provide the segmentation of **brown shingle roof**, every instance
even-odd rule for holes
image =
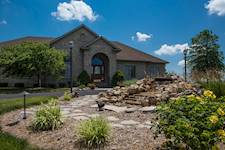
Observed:
[[[134,48],[119,42],[116,41],[111,43],[115,44],[114,45],[120,49],[122,50],[118,53],[117,54],[117,60],[130,61],[140,61],[145,62],[162,63],[168,63],[168,62],[159,58],[153,56],[149,54],[143,52]]]
[[[55,38],[47,37],[41,37],[27,36],[28,37],[24,37],[12,40],[0,42],[0,47],[11,46],[18,44],[20,44],[24,42],[42,42],[51,43],[49,42]]]

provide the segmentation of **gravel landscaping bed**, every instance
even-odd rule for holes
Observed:
[[[73,108],[71,113],[65,115],[64,123],[63,127],[59,129],[54,131],[34,132],[29,129],[32,119],[32,112],[26,120],[22,120],[17,124],[13,126],[7,126],[7,124],[11,123],[16,121],[20,115],[22,110],[19,110],[4,114],[1,118],[1,124],[3,131],[8,132],[20,138],[27,139],[28,142],[41,148],[50,149],[64,149],[68,150],[77,149],[85,149],[80,144],[78,135],[75,129],[79,124],[79,121],[100,115],[108,119],[112,127],[111,135],[109,139],[107,144],[101,149],[118,149],[123,150],[127,149],[138,150],[148,150],[155,149],[161,145],[165,140],[163,137],[161,137],[155,140],[154,139],[153,131],[150,130],[151,121],[154,116],[154,113],[145,113],[138,111],[131,113],[126,113],[124,112],[118,113],[111,111],[106,110],[101,112],[95,110],[97,109],[89,106],[94,103],[85,103],[85,105],[81,105],[81,107]],[[65,108],[65,105],[70,106],[69,102],[68,104],[63,104]],[[65,113],[67,108],[66,107],[64,111]]]

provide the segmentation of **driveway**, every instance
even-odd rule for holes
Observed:
[[[64,95],[64,92],[43,92],[39,93],[32,93],[26,96],[29,97],[44,96],[54,96],[59,97]],[[104,88],[105,89],[98,88],[94,90],[87,89],[89,90],[83,90],[79,91],[79,95],[81,96],[90,95],[96,95],[101,92],[108,90]],[[22,98],[23,98],[23,94],[19,94],[21,93],[17,94],[0,94],[0,100],[7,99]]]

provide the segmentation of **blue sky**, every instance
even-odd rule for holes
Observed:
[[[167,67],[168,71],[172,71],[181,73],[183,67],[177,64],[183,59],[181,51],[190,43],[191,38],[204,29],[210,29],[220,37],[219,42],[221,46],[221,51],[225,52],[225,0],[86,0],[82,1],[58,0],[0,0],[0,41],[3,41],[30,35],[35,36],[43,36],[56,37],[72,29],[82,23],[86,24],[88,26],[94,31],[110,40],[117,40],[142,50],[143,51],[166,60],[170,62]],[[67,9],[72,6],[73,9]]]

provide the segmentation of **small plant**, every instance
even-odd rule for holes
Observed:
[[[91,80],[90,81],[90,77],[88,73],[84,70],[84,71],[81,72],[77,79],[77,80],[80,84],[80,85],[84,84],[83,85],[87,86],[88,82],[89,84]]]
[[[113,75],[112,80],[112,86],[116,86],[120,83],[123,82],[124,78],[124,75],[122,71],[118,71]]]
[[[49,103],[44,105],[44,104],[38,109],[35,115],[34,119],[32,123],[32,128],[37,131],[43,130],[41,131],[50,130],[54,130],[60,127],[62,124],[60,108],[58,105],[58,101],[54,99],[52,99]]]
[[[207,89],[202,96],[189,95],[189,96],[177,98],[166,103],[162,103],[161,105],[157,107],[157,115],[154,128],[156,132],[156,136],[161,133],[165,133],[166,138],[170,140],[166,143],[167,148],[174,149],[178,149],[184,146],[184,149],[203,150],[208,150],[218,148],[217,144],[221,142],[225,142],[225,132],[224,128],[225,116],[225,97],[217,98],[215,94]]]
[[[96,87],[97,86],[93,83],[89,83],[87,86],[91,89],[95,89]]]
[[[66,101],[70,101],[72,99],[72,95],[68,92],[65,92],[64,95],[64,100]]]
[[[89,147],[99,146],[103,144],[107,141],[107,137],[108,138],[110,133],[110,129],[111,129],[109,124],[104,118],[100,117],[96,117],[82,122],[81,123],[78,129],[79,135],[82,141],[83,142]]]
[[[81,89],[83,89],[87,87],[83,84],[82,84],[78,87]]]

